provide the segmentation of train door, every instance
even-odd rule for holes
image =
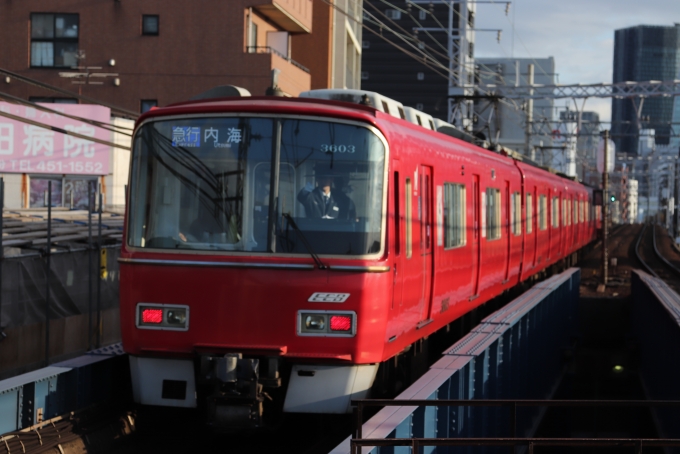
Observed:
[[[476,298],[479,294],[479,285],[481,266],[481,245],[480,234],[481,222],[480,179],[479,175],[473,175],[472,200],[472,239],[471,243],[472,247],[471,251],[472,253],[471,263],[472,275],[472,295],[470,299]]]
[[[433,234],[434,234],[433,215],[434,203],[432,177],[432,168],[428,166],[420,165],[420,181],[421,185],[418,203],[421,212],[420,255],[419,253],[422,270],[422,281],[421,285],[422,291],[423,310],[421,314],[422,323],[430,322],[431,318],[432,291],[434,275]]]
[[[393,297],[392,308],[399,310],[402,304],[403,275],[402,248],[403,225],[402,188],[400,180],[400,173],[398,170],[398,161],[394,161],[393,184],[394,191],[393,198],[393,211],[394,215],[392,227],[394,231],[393,235],[394,249],[393,278]]]
[[[511,253],[511,226],[513,213],[511,209],[511,204],[510,181],[505,181],[505,216],[501,215],[502,219],[505,219],[505,234],[507,245],[506,250],[506,254],[504,278],[503,285],[509,281],[509,276]]]
[[[537,264],[538,245],[539,223],[539,216],[538,214],[540,209],[541,209],[538,191],[538,187],[534,186],[533,190],[532,205],[533,208],[530,222],[532,223],[533,241],[533,249],[532,268],[534,268]]]

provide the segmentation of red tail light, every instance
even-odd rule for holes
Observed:
[[[352,324],[352,320],[351,316],[343,316],[335,315],[330,317],[330,329],[333,331],[350,331]]]
[[[144,309],[142,312],[142,323],[151,323],[158,324],[162,323],[163,319],[163,309]]]

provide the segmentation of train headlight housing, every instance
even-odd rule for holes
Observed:
[[[297,331],[298,335],[303,336],[332,337],[353,337],[356,333],[356,312],[336,311],[303,310],[298,312],[297,323],[298,328]]]
[[[189,326],[189,307],[182,305],[161,304],[151,303],[138,303],[136,313],[136,328],[144,329],[187,331]]]

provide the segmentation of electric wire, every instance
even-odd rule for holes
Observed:
[[[110,108],[114,112],[130,117],[134,119],[138,118],[140,114],[93,98],[56,87],[51,85],[16,73],[0,67],[0,73],[4,74],[22,82],[62,94],[71,97],[88,102],[87,103],[101,105]]]
[[[32,107],[38,110],[61,116],[85,123],[107,130],[130,137],[133,135],[122,131],[131,131],[133,129],[109,123],[102,122],[61,112],[41,105],[6,93],[0,92],[0,98],[6,99],[13,102]]]

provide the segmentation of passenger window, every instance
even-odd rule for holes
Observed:
[[[501,198],[499,189],[491,188],[486,188],[486,236],[488,240],[493,240],[501,238],[501,226],[500,222],[501,218]]]
[[[527,192],[526,197],[526,233],[528,234],[532,233],[533,219],[533,213],[532,194]]]
[[[546,195],[540,195],[539,216],[539,226],[540,230],[547,230],[547,199]]]
[[[522,232],[521,227],[521,195],[518,191],[512,194],[511,205],[511,217],[512,231],[515,236],[519,236]]]
[[[444,188],[444,214],[445,236],[445,249],[453,248],[462,246],[466,244],[466,220],[465,216],[466,198],[466,194],[465,185],[459,184],[445,183]]]
[[[559,228],[559,197],[553,197],[552,204],[552,227],[555,228]]]

